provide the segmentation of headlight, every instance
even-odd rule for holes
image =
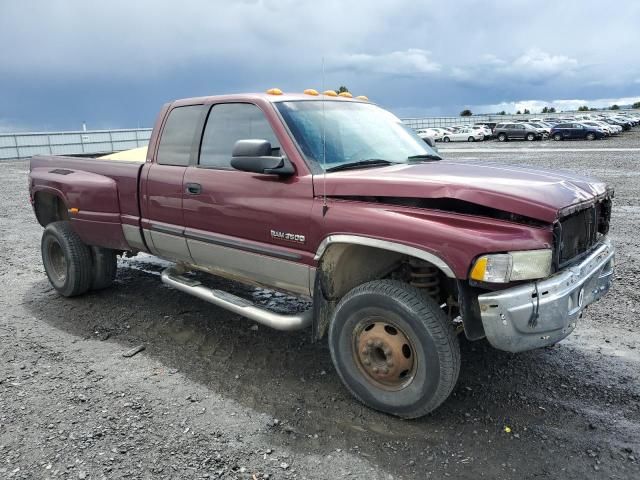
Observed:
[[[511,252],[504,254],[492,254],[482,256],[476,260],[471,270],[470,279],[491,283],[507,283],[514,281],[544,278],[550,275],[551,271],[552,255],[552,249],[536,250]]]

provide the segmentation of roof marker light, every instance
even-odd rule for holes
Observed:
[[[318,91],[314,89],[305,89],[303,93],[309,95],[315,96],[319,95]]]
[[[354,98],[365,101],[369,101],[368,97],[363,95],[360,95]]]
[[[323,93],[323,95],[334,97],[338,96],[338,94],[333,90],[325,90]]]
[[[350,92],[344,91],[346,92],[340,92],[338,95],[338,96],[348,98],[352,98],[352,94]]]
[[[282,95],[282,90],[278,88],[272,88],[268,90],[267,89],[266,93],[272,95]]]

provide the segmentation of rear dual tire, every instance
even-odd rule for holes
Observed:
[[[83,294],[89,290],[97,290],[109,287],[114,280],[117,268],[117,260],[115,251],[98,247],[90,247],[85,244],[72,228],[68,221],[59,221],[48,224],[42,235],[41,246],[42,259],[46,274],[51,284],[58,293],[66,297],[71,297]]]
[[[389,280],[368,282],[353,289],[339,302],[329,329],[329,345],[333,362],[340,378],[352,395],[371,408],[404,418],[417,418],[434,410],[447,398],[455,386],[460,371],[460,353],[458,340],[447,317],[439,307],[427,294],[416,288],[401,282]]]

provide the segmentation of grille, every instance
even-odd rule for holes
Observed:
[[[611,213],[611,199],[606,199],[591,207],[579,211],[562,218],[556,225],[555,231],[556,241],[556,263],[559,268],[584,255],[597,243],[601,235],[608,233]]]

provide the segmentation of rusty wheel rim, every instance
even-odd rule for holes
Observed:
[[[62,283],[66,281],[67,271],[66,262],[62,248],[57,241],[51,241],[48,246],[48,261],[50,268],[50,274],[55,277],[55,281]]]
[[[385,319],[374,318],[361,321],[354,330],[353,354],[359,369],[369,382],[382,389],[390,391],[398,391],[408,386],[413,380],[417,366],[416,351],[409,337],[395,324]]]

